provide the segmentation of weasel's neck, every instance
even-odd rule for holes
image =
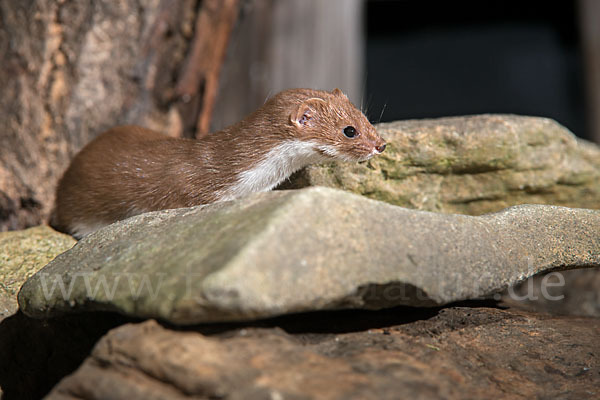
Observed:
[[[280,112],[272,107],[266,108],[262,107],[238,123],[206,137],[204,145],[209,148],[214,156],[210,165],[218,165],[219,171],[215,177],[221,184],[215,192],[216,201],[232,200],[256,192],[264,192],[272,189],[296,171],[312,163],[319,162],[326,159],[318,149],[318,143],[299,140],[294,130],[281,122]]]
[[[269,191],[286,179],[294,172],[310,164],[322,161],[326,159],[317,149],[316,143],[308,141],[302,141],[295,139],[289,139],[274,146],[259,158],[259,162],[254,162],[250,168],[237,173],[234,183],[221,193],[219,197],[220,201],[235,199],[251,193]]]

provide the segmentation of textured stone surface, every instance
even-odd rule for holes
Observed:
[[[434,211],[477,215],[521,203],[537,203],[600,209],[600,147],[578,139],[566,129],[549,119],[508,115],[481,115],[476,116],[393,122],[377,125],[378,132],[390,142],[384,153],[364,164],[347,164],[341,163],[311,166],[295,175],[284,187],[295,188],[317,185],[339,188],[405,207]],[[561,300],[549,300],[540,293],[544,276],[537,277],[533,282],[535,293],[529,294],[528,286],[517,289],[517,296],[504,296],[508,301],[514,298],[525,299],[512,302],[513,306],[561,314],[582,315],[600,315],[600,273],[592,271],[575,271],[564,274],[564,284],[549,290],[557,296],[564,295]]]
[[[72,237],[57,232],[45,225],[21,231],[0,232],[0,320],[14,313],[17,309],[17,293],[23,283],[32,275],[38,271],[56,256],[72,247],[76,242]]]
[[[63,254],[26,282],[19,295],[20,308],[29,316],[45,317],[75,310],[108,310],[135,316],[160,318],[178,324],[263,318],[288,313],[325,309],[350,308],[379,308],[400,305],[432,306],[491,294],[534,274],[547,270],[600,265],[600,211],[547,206],[517,206],[499,213],[479,217],[439,214],[405,209],[333,189],[311,188],[298,191],[263,193],[238,201],[197,208],[173,210],[144,214],[110,226],[82,240],[70,251]]]
[[[295,326],[279,321],[281,327],[233,329],[211,337],[192,331],[183,332],[165,329],[153,321],[119,327],[101,339],[90,356],[76,372],[59,383],[47,399],[168,399],[214,398],[243,399],[455,399],[498,398],[516,399],[549,398],[597,399],[600,395],[600,341],[600,319],[555,317],[486,308],[451,308],[440,311],[430,318],[402,324],[390,313],[348,313],[346,319],[375,321],[370,329],[356,332],[340,330],[334,313],[319,317],[298,315],[294,320]]]
[[[297,173],[284,188],[295,188],[318,185],[339,188],[404,207],[447,213],[458,213],[476,215],[497,211],[516,204],[550,204],[583,208],[600,208],[600,147],[578,139],[562,126],[549,119],[508,115],[481,115],[479,116],[403,121],[377,125],[377,131],[389,142],[385,152],[363,164],[337,163],[311,166]]]

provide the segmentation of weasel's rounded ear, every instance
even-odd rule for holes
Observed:
[[[290,116],[290,119],[293,124],[300,128],[306,126],[311,126],[318,114],[324,111],[327,105],[326,101],[322,99],[318,98],[310,98],[306,100],[295,109]]]
[[[339,88],[335,88],[331,93],[335,96],[338,97],[342,97],[347,99],[347,97]]]

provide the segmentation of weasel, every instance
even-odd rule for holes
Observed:
[[[290,89],[275,95],[261,107],[238,123],[196,140],[170,137],[138,126],[120,126],[104,132],[83,148],[74,158],[58,184],[51,225],[59,230],[80,238],[108,224],[148,211],[185,207],[235,199],[251,193],[271,190],[297,170],[310,164],[329,160],[364,161],[384,151],[386,144],[366,118],[338,88],[330,92],[305,89]]]

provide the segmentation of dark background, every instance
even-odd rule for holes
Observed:
[[[553,118],[581,137],[589,137],[586,126],[583,81],[583,65],[579,44],[576,2],[572,1],[508,1],[368,1],[366,5],[367,25],[366,68],[366,88],[369,117],[375,121],[379,120],[382,109],[386,105],[381,121],[487,113],[512,113]]]

